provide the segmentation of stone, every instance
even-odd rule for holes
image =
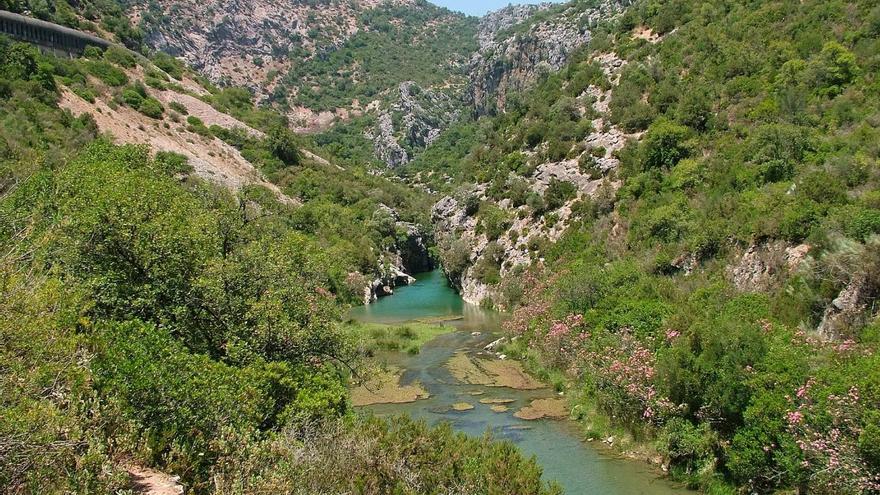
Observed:
[[[857,276],[846,285],[832,302],[825,310],[822,320],[817,328],[817,332],[828,340],[840,340],[850,336],[842,334],[845,329],[865,318],[871,296],[870,284],[864,276]]]
[[[526,89],[545,73],[558,71],[565,65],[576,50],[590,41],[591,37],[589,27],[601,19],[606,19],[620,12],[625,1],[606,0],[586,10],[580,5],[573,6],[559,14],[544,18],[532,23],[526,30],[519,29],[515,32],[509,28],[530,22],[533,15],[551,6],[547,4],[532,6],[512,6],[490,13],[481,20],[478,33],[480,48],[472,57],[468,69],[470,79],[466,97],[476,115],[488,114],[496,109],[504,111],[507,95]]]
[[[388,109],[381,112],[375,126],[365,131],[364,136],[373,142],[375,156],[390,168],[397,168],[409,162],[413,157],[405,150],[424,150],[439,137],[440,133],[459,118],[460,114],[459,104],[445,93],[421,87],[412,81],[405,81],[398,86],[397,91],[398,98]],[[395,127],[395,122],[400,122],[399,127]]]

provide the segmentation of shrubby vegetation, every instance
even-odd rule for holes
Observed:
[[[242,149],[284,188],[306,201],[299,209],[278,202],[271,192],[252,186],[236,194],[189,176],[185,157],[134,146],[116,146],[98,137],[90,117],[75,118],[57,107],[57,82],[88,88],[83,70],[99,56],[71,62],[42,57],[35,49],[0,39],[0,342],[0,485],[13,492],[56,493],[117,493],[129,487],[125,463],[138,463],[173,472],[192,493],[248,493],[286,491],[293,493],[361,492],[432,493],[435,489],[472,491],[476,487],[501,493],[557,493],[541,485],[539,468],[507,443],[471,439],[409,420],[385,421],[359,418],[350,411],[346,380],[360,366],[357,345],[339,323],[340,310],[355,297],[345,278],[365,262],[357,258],[383,241],[365,229],[351,230],[380,201],[396,204],[386,180],[328,171],[333,166],[302,159],[299,141],[282,128],[265,127],[268,136],[258,139],[221,127],[208,130]],[[264,113],[223,90],[211,95],[216,105],[227,105],[264,124]],[[122,101],[143,111],[144,87],[135,85],[118,90]],[[111,54],[110,68],[128,63]],[[414,196],[396,197],[401,204]]]
[[[357,22],[364,27],[340,46],[319,47],[318,53],[295,66],[283,79],[282,88],[298,88],[289,103],[300,105],[318,111],[350,107],[356,98],[364,106],[382,93],[404,81],[412,80],[424,87],[446,83],[450,77],[460,76],[456,72],[476,48],[476,19],[453,13],[425,2],[420,2],[415,5],[383,5],[365,10]],[[446,64],[445,70],[438,70],[438,63]],[[430,22],[432,29],[425,29]]]
[[[734,486],[760,493],[800,489],[816,493],[875,493],[880,486],[875,455],[880,376],[875,366],[878,247],[878,101],[877,81],[880,10],[870,1],[728,3],[639,1],[618,20],[596,28],[591,46],[560,73],[548,76],[532,91],[513,99],[508,113],[469,125],[480,128],[482,142],[465,150],[445,149],[461,158],[462,165],[450,173],[461,181],[492,182],[518,173],[516,152],[549,150],[540,160],[554,160],[579,140],[561,129],[545,134],[536,124],[569,125],[569,99],[588,84],[610,88],[590,62],[591,52],[612,50],[628,61],[610,104],[610,119],[624,130],[645,133],[620,152],[621,166],[614,175],[623,182],[608,208],[589,208],[556,244],[543,249],[547,268],[524,275],[543,286],[524,295],[510,327],[526,337],[511,349],[551,375],[563,371],[574,386],[575,404],[591,437],[614,434],[618,442],[653,443],[677,478],[713,493],[731,493]],[[735,288],[733,269],[748,246],[810,249],[805,264],[770,259],[768,280],[756,282],[740,274]],[[858,291],[862,307],[830,324],[825,311],[836,297]],[[645,26],[666,37],[655,44],[632,35]]]

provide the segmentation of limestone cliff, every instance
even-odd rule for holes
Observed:
[[[470,80],[467,92],[467,100],[474,113],[480,115],[504,110],[508,94],[530,87],[542,74],[560,70],[577,49],[588,43],[591,37],[590,30],[599,21],[615,15],[631,2],[627,0],[606,0],[593,7],[586,9],[577,4],[524,6],[511,6],[489,14],[481,20],[479,34],[480,50],[472,56],[469,67]]]
[[[531,193],[542,197],[553,183],[569,183],[575,193],[569,200],[546,211],[538,212],[528,204],[513,204],[508,198],[494,203],[487,192],[488,184],[480,184],[470,189],[443,198],[434,205],[432,217],[436,239],[450,280],[461,292],[464,299],[473,304],[491,302],[497,305],[504,305],[503,282],[535,263],[541,263],[541,253],[547,243],[554,243],[563,235],[585,201],[602,210],[613,205],[615,192],[620,184],[613,176],[620,163],[617,154],[629,140],[639,139],[642,134],[627,134],[607,121],[608,103],[612,92],[590,85],[577,99],[582,114],[592,113],[598,116],[591,122],[592,130],[577,147],[582,150],[580,156],[555,162],[542,160],[541,145],[527,152],[528,160],[535,162],[534,172],[524,178]],[[477,217],[477,205],[491,202],[508,220],[499,236],[488,233]],[[612,53],[598,53],[591,58],[603,68],[610,85],[616,85],[625,62]],[[581,157],[590,155],[596,164],[593,170],[583,170]]]
[[[415,154],[425,149],[451,124],[457,120],[461,113],[461,106],[455,94],[428,88],[422,88],[412,80],[399,84],[394,102],[388,109],[380,111],[375,125],[364,134],[373,142],[376,157],[392,169],[408,163]]]

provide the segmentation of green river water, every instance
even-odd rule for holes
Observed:
[[[407,404],[380,404],[367,407],[376,415],[384,415],[405,413],[433,424],[443,421],[450,422],[455,429],[473,435],[481,435],[490,429],[495,437],[510,440],[528,455],[534,455],[542,467],[545,479],[557,481],[569,495],[666,495],[690,493],[662,479],[646,464],[612,457],[590,442],[585,442],[577,424],[567,420],[548,420],[526,421],[514,417],[513,413],[534,399],[555,396],[552,390],[520,390],[464,384],[457,381],[443,365],[458,349],[475,353],[498,337],[502,315],[464,303],[457,293],[448,287],[441,270],[418,275],[416,284],[396,290],[395,295],[381,299],[373,304],[352,309],[348,316],[359,321],[383,323],[400,323],[413,320],[449,317],[458,319],[444,323],[455,327],[455,331],[440,336],[425,345],[420,354],[388,353],[380,357],[406,370],[402,380],[403,384],[419,381],[432,397]],[[478,403],[481,398],[515,399],[508,412],[498,413],[491,411],[488,405]],[[456,402],[467,402],[476,405],[473,410],[458,412],[449,407]],[[482,391],[483,395],[471,396],[472,391]]]

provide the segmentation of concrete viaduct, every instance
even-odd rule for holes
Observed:
[[[71,57],[81,55],[87,46],[93,46],[103,49],[107,48],[112,44],[105,40],[83,32],[59,25],[6,11],[0,10],[0,33],[16,40],[34,44],[44,51],[59,56],[67,56]]]

